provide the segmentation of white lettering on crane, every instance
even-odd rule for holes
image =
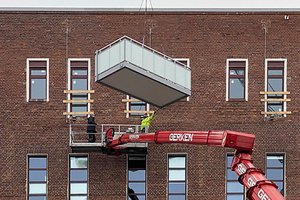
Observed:
[[[139,135],[129,135],[129,139],[139,139]]]
[[[263,200],[271,200],[265,192],[261,189],[260,189],[257,194],[260,199]]]
[[[246,169],[244,165],[242,164],[244,163],[240,163],[237,168],[237,170],[239,174],[240,175],[246,173]]]
[[[248,186],[251,187],[255,186],[255,182],[254,181],[250,176],[247,181]]]
[[[185,133],[171,133],[169,136],[169,141],[183,141],[187,142],[189,141],[193,141],[193,135],[195,134]]]

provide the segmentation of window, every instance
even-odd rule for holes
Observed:
[[[145,112],[143,111],[147,111],[148,112],[150,108],[150,105],[146,103],[128,95],[126,95],[126,99],[121,100],[124,102],[126,102],[126,111],[124,111],[126,114],[126,118],[129,118],[129,116],[140,116],[144,115]]]
[[[49,59],[27,59],[27,87],[26,91],[27,95],[27,102],[32,101],[49,101]]]
[[[231,154],[227,154],[227,158],[226,177],[226,200],[243,200],[245,199],[244,194],[244,186],[238,182],[238,175],[233,171],[231,171],[231,165],[233,157],[233,155]]]
[[[273,60],[275,59],[267,59],[266,62],[266,82],[265,91],[270,92],[282,92],[286,91],[286,60],[279,59]],[[268,96],[266,96],[268,100],[265,104],[267,113],[268,112],[279,112],[286,111],[286,102],[284,101],[276,101],[276,99],[286,99],[286,95],[282,94],[278,93],[280,94],[265,94]],[[273,101],[269,101],[273,99],[275,100]]]
[[[275,183],[278,187],[278,191],[284,196],[284,163],[284,156],[282,153],[281,155],[267,154],[266,176],[268,180],[269,180]]]
[[[89,90],[90,88],[90,60],[88,59],[69,59],[69,80],[68,89],[71,90]],[[74,112],[89,112],[90,108],[90,103],[82,102],[77,102],[75,103],[71,103],[68,107],[70,106],[69,111]],[[68,94],[68,99],[73,100],[90,100],[90,93],[70,93],[72,94]],[[86,114],[75,114],[72,116],[77,116],[84,115]]]
[[[185,156],[181,156],[169,155],[168,158],[168,200],[185,200],[186,198],[186,158]]]
[[[145,102],[139,101],[132,101],[128,103],[131,105],[130,106],[130,110],[133,111],[146,111],[146,106],[147,106]],[[144,114],[143,112],[138,112],[140,113],[131,113],[131,115],[136,115],[140,116]],[[135,99],[134,97],[130,97],[130,99]]]
[[[128,200],[135,199],[135,197],[137,197],[136,199],[143,200],[147,199],[146,198],[146,157],[145,155],[141,156],[142,155],[137,156],[129,155],[128,158]]]
[[[69,186],[70,196],[70,200],[87,200],[88,184],[87,179],[88,181],[88,170],[87,172],[88,166],[88,160],[87,156],[71,156],[69,166],[70,166],[69,175],[69,181],[70,185]]]
[[[28,159],[28,199],[31,200],[46,200],[47,196],[47,157],[45,156],[29,156]]]
[[[227,59],[226,76],[226,101],[233,100],[243,100],[247,101],[248,99],[248,60],[244,59]]]

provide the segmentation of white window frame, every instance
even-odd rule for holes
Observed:
[[[278,59],[265,59],[265,92],[269,91],[268,90],[268,62],[271,61],[283,61],[284,63],[284,74],[283,81],[284,83],[283,88],[283,92],[287,92],[287,59],[285,58],[280,58]],[[283,101],[283,112],[286,112],[287,110],[287,105],[286,101]],[[267,112],[268,108],[268,102],[265,102],[265,112]],[[285,93],[283,96],[284,100],[285,98],[286,100],[287,96]],[[267,94],[265,94],[265,99],[267,99]],[[285,117],[286,117],[286,114],[282,115]],[[267,117],[267,114],[265,114],[265,117]]]
[[[91,67],[90,65],[91,63],[90,58],[69,58],[68,61],[68,67],[67,71],[68,77],[68,81],[67,86],[68,84],[68,90],[71,90],[71,61],[87,61],[88,63],[88,79],[87,90],[90,90],[91,71]],[[70,112],[71,108],[71,104],[69,102],[67,105],[67,112]],[[87,112],[90,112],[90,103],[87,103]],[[67,95],[67,100],[71,100],[71,95],[69,92]],[[88,100],[90,100],[91,96],[90,92],[89,94],[88,92]],[[70,117],[70,115],[67,116]]]
[[[29,102],[30,100],[30,82],[29,84],[30,78],[30,67],[29,65],[30,61],[46,61],[47,65],[46,66],[46,84],[46,101],[49,102],[49,58],[27,58],[26,63],[26,102]]]
[[[244,61],[245,63],[245,90],[244,88],[245,92],[245,99],[243,100],[248,101],[248,59],[227,59],[226,62],[226,101],[230,101],[229,96],[229,62],[232,61]]]
[[[181,62],[179,61],[183,61],[187,62],[187,66],[190,70],[190,59],[188,58],[174,58],[173,60],[177,61]],[[186,101],[189,101],[190,100],[190,96],[188,96],[187,98],[186,96]]]

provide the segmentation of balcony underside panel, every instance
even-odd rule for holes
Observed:
[[[127,61],[124,61],[120,63],[101,73],[97,77],[97,82],[105,85],[124,93],[132,96],[143,101],[161,108],[172,103],[190,95],[190,90],[180,85],[166,79],[148,71]]]

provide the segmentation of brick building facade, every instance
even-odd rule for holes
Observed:
[[[95,90],[91,97],[94,101],[91,106],[98,124],[140,124],[140,116],[131,116],[127,118],[124,112],[126,105],[122,100],[126,95],[94,82],[95,51],[125,35],[145,44],[173,58],[188,58],[190,63],[192,90],[189,102],[185,99],[160,109],[154,106],[149,107],[157,113],[150,127],[150,131],[165,130],[230,130],[254,134],[256,138],[253,155],[254,165],[267,171],[267,156],[278,155],[284,158],[283,188],[285,197],[290,200],[299,199],[300,176],[298,167],[300,163],[299,156],[299,96],[300,82],[299,65],[300,45],[298,41],[300,25],[300,12],[287,13],[281,12],[229,12],[179,11],[165,12],[109,11],[1,11],[0,17],[1,71],[0,79],[1,97],[0,131],[1,129],[0,168],[1,177],[0,200],[14,199],[18,200],[29,199],[30,182],[29,175],[31,171],[29,158],[46,158],[46,166],[38,169],[46,173],[46,180],[34,183],[46,184],[46,196],[47,200],[70,199],[70,167],[69,161],[72,156],[82,156],[87,158],[87,199],[127,199],[128,190],[128,155],[110,156],[98,152],[72,153],[69,143],[69,125],[74,123],[85,124],[87,116],[78,116],[75,122],[63,115],[67,109],[65,104],[68,75],[68,63],[70,59],[87,59],[90,63],[90,89]],[[185,192],[186,199],[191,200],[201,199],[216,200],[226,199],[227,193],[226,158],[233,149],[191,145],[163,145],[149,144],[146,159],[146,199],[168,199],[168,158],[174,156],[184,156],[186,161]],[[283,62],[287,73],[283,74],[289,101],[284,101],[283,114],[275,114],[273,121],[271,114],[266,114],[264,95],[259,93],[266,90],[266,68],[269,62]],[[41,59],[48,62],[49,100],[35,101],[28,100],[27,88],[28,60]],[[235,99],[228,98],[226,79],[230,61],[241,61],[247,62],[247,88],[245,98]]]

